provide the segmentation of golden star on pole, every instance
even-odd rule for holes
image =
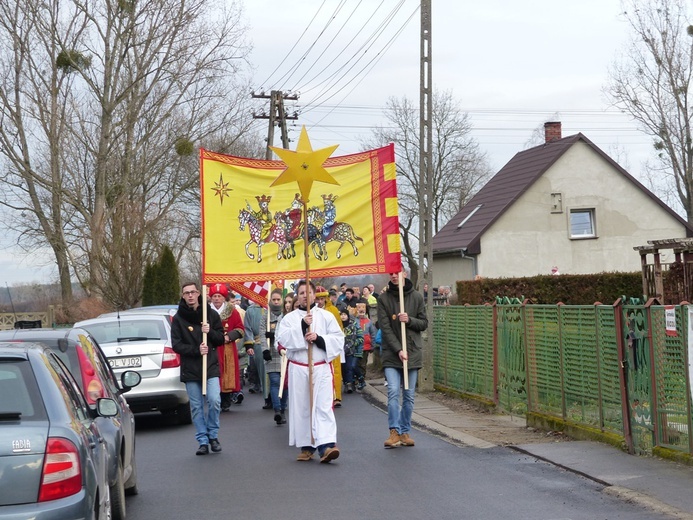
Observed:
[[[278,176],[270,186],[285,184],[291,182],[297,182],[303,201],[308,201],[313,181],[316,181],[338,185],[340,184],[328,173],[323,164],[339,145],[335,145],[317,150],[313,150],[304,125],[301,130],[296,152],[282,148],[270,147],[288,167]]]

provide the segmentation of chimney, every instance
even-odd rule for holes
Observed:
[[[548,122],[544,123],[545,137],[545,143],[549,143],[553,141],[561,139],[562,135],[561,122],[560,121],[556,122]]]

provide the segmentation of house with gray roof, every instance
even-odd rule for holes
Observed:
[[[433,284],[454,286],[455,281],[484,277],[491,278],[533,276],[543,274],[584,274],[606,272],[640,272],[640,257],[632,249],[648,241],[693,236],[693,227],[581,133],[562,138],[561,122],[545,123],[545,143],[518,153],[433,237]]]

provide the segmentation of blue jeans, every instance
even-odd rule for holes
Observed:
[[[285,411],[287,407],[288,397],[288,389],[285,387],[281,400],[279,397],[279,393],[281,376],[280,372],[270,372],[268,373],[270,384],[270,395],[274,411]]]
[[[354,372],[356,365],[357,359],[352,355],[345,355],[345,361],[342,372],[344,385],[349,384],[354,382]]]
[[[397,430],[400,435],[411,432],[411,417],[413,412],[415,395],[415,389],[417,381],[418,369],[412,369],[408,370],[408,390],[403,390],[403,368],[385,367],[384,371],[388,386],[388,428]],[[402,388],[402,402],[400,406],[400,388]]]
[[[218,432],[220,425],[219,419],[221,406],[220,387],[220,382],[218,376],[207,380],[206,396],[202,396],[202,386],[201,382],[195,381],[189,381],[185,382],[186,389],[189,397],[193,424],[196,430],[195,438],[200,445],[209,444],[209,439],[218,439]],[[207,413],[205,414],[204,402],[205,398],[207,403]]]
[[[333,448],[337,445],[334,443],[327,443],[317,447],[317,448],[318,453],[320,457],[322,457],[327,449],[329,448]],[[301,451],[306,451],[311,453],[315,453],[316,449],[316,448],[315,448],[311,446],[303,446],[305,447],[301,447]]]

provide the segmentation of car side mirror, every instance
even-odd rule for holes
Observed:
[[[121,373],[121,383],[122,391],[125,392],[129,391],[132,388],[140,384],[141,380],[141,375],[135,371],[129,370]]]
[[[98,398],[96,404],[96,409],[99,416],[108,417],[113,417],[117,415],[118,411],[117,405],[114,399],[108,398]]]

